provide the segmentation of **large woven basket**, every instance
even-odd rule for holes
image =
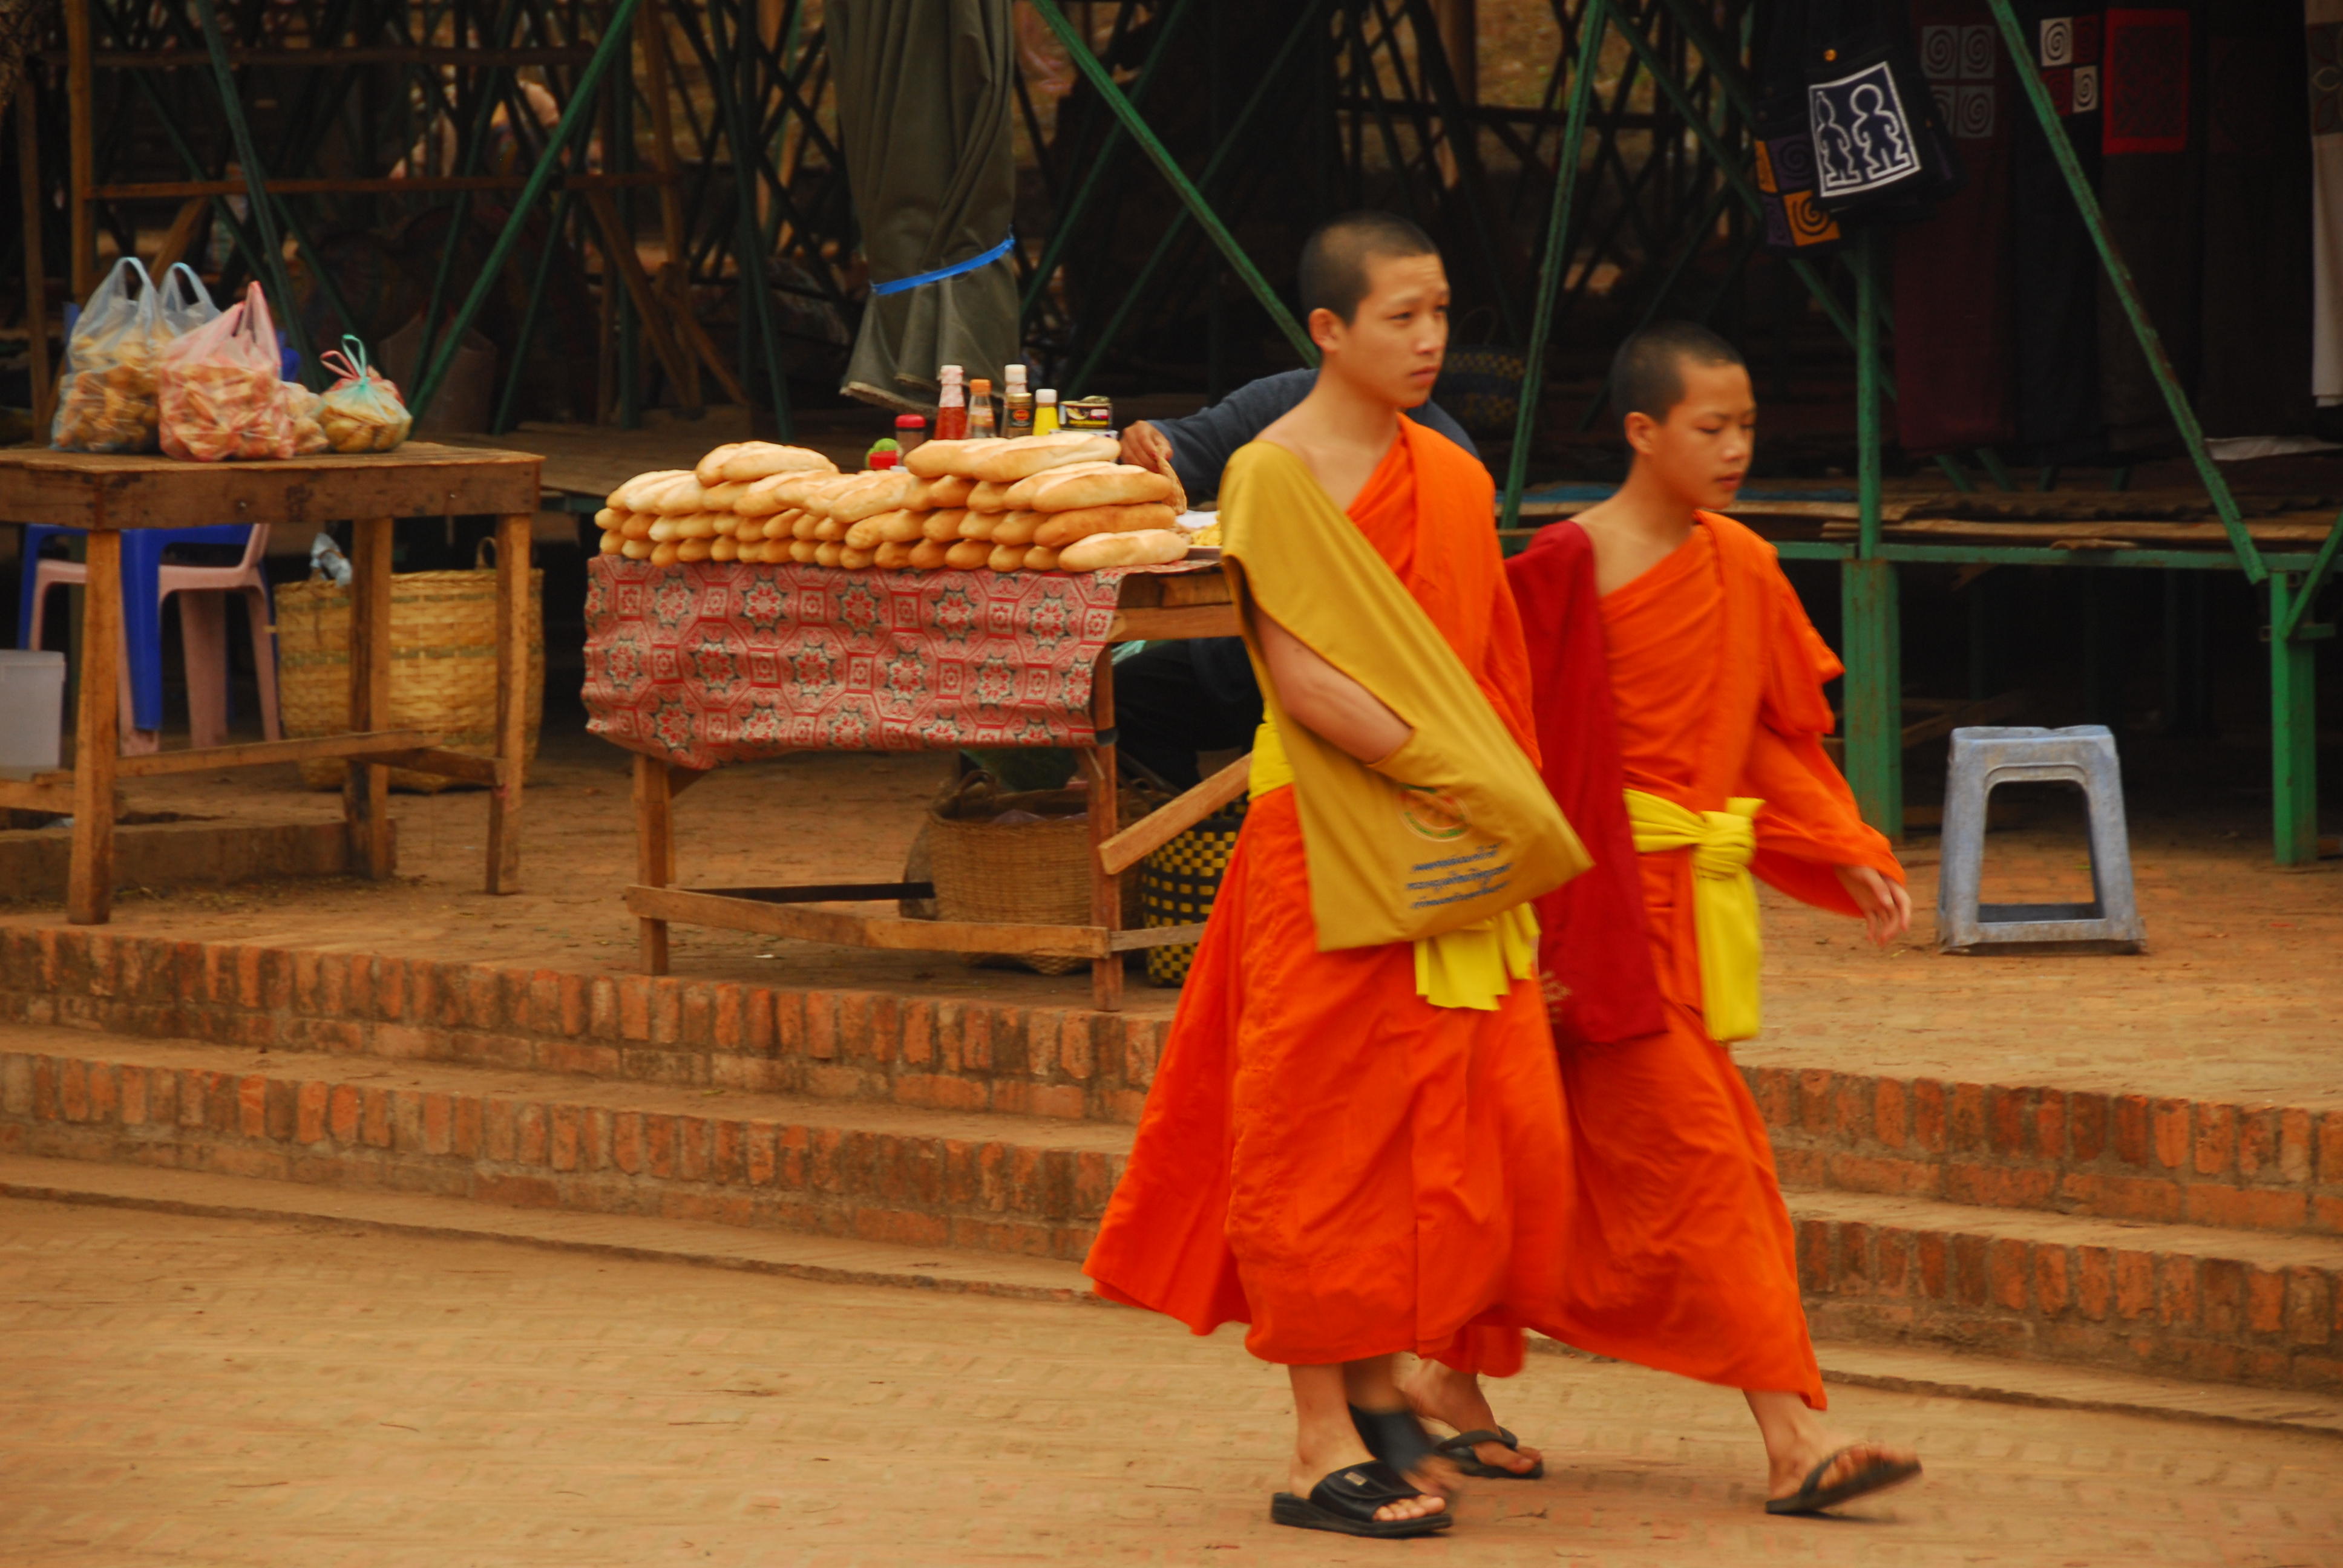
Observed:
[[[1084,926],[1091,924],[1091,832],[1083,791],[1071,789],[1006,793],[987,774],[976,773],[948,788],[934,804],[925,835],[938,918],[945,921]],[[1078,959],[976,954],[970,960],[982,965],[1026,967],[1045,974],[1068,973],[1088,962]],[[1157,803],[1135,790],[1122,795],[1123,820],[1134,819]],[[1137,878],[1123,879],[1125,926],[1138,918]],[[1041,821],[997,824],[995,817],[1015,811],[1032,812]]]
[[[444,748],[483,757],[494,754],[498,675],[496,575],[493,570],[454,570],[399,574],[391,580],[389,712],[380,728],[426,729],[441,735]],[[284,734],[290,739],[348,732],[350,589],[327,581],[286,584],[275,591],[279,651],[279,695]],[[530,573],[526,751],[530,761],[537,754],[543,710],[544,656],[541,570]],[[338,789],[346,773],[344,763],[324,761],[301,764],[305,782],[314,789]],[[455,782],[443,777],[394,769],[393,788],[432,794]]]
[[[1169,840],[1142,861],[1137,879],[1145,927],[1157,928],[1199,923],[1208,919],[1242,829],[1245,803],[1240,800],[1234,809],[1205,819]],[[1197,951],[1196,943],[1152,947],[1146,950],[1146,973],[1151,984],[1173,988],[1183,984]]]

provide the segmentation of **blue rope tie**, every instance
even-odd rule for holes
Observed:
[[[1014,243],[1013,231],[994,246],[968,259],[930,271],[888,282],[870,284],[870,293],[874,296],[885,296],[935,283],[973,271],[989,265],[1008,254]]]

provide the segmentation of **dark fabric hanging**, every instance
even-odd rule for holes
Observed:
[[[2300,0],[2224,0],[2206,10],[2206,160],[2201,362],[2197,407],[2207,436],[2298,434],[2311,422],[2310,369],[2312,337],[2311,151]]]
[[[2100,199],[2110,237],[2123,256],[2183,389],[2194,386],[2199,357],[2203,220],[2202,89],[2197,83],[2199,6],[2192,2],[2147,7],[2109,6],[2105,22]],[[2102,275],[2098,291],[2101,413],[2109,447],[2120,454],[2167,444],[2177,436],[2166,402],[2119,300]]]
[[[2099,259],[2042,127],[2024,98],[2013,95],[2011,161],[2012,279],[2016,334],[2017,439],[2032,457],[2055,461],[2085,459],[2102,451],[2098,402],[2098,336],[2096,304]],[[2100,163],[2103,9],[2062,0],[2011,0],[2034,59],[2087,180],[2096,186]]]
[[[1912,0],[1911,30],[1940,121],[1955,141],[1967,182],[1930,220],[1908,226],[1897,237],[1894,282],[1899,438],[1906,451],[1924,454],[2008,444],[2015,437],[2013,292],[2009,260],[2012,116],[2027,113],[2017,94],[2006,48],[1985,0]]]
[[[1961,185],[1961,164],[1919,61],[1907,24],[1906,0],[1807,0],[1804,71],[1807,115],[1817,176],[1817,199],[1841,219],[1859,214],[1905,223],[1925,218]]]
[[[1825,255],[1844,243],[1844,232],[1818,199],[1816,170],[1807,117],[1804,61],[1808,26],[1808,0],[1777,0],[1757,7],[1754,49],[1759,95],[1753,126],[1755,178],[1761,194],[1765,247],[1782,255]]]

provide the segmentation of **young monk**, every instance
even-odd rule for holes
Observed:
[[[1851,791],[1819,744],[1833,721],[1822,687],[1842,668],[1809,623],[1769,544],[1724,515],[1750,466],[1756,407],[1745,364],[1728,344],[1699,326],[1667,322],[1635,335],[1616,354],[1611,392],[1634,457],[1628,478],[1614,498],[1543,533],[1509,568],[1529,638],[1550,772],[1562,723],[1588,739],[1586,703],[1545,683],[1600,619],[1629,828],[1640,859],[1650,965],[1617,965],[1572,984],[1573,952],[1588,931],[1615,930],[1622,911],[1585,908],[1593,879],[1540,900],[1546,970],[1564,980],[1554,1014],[1573,1143],[1574,1202],[1561,1293],[1534,1326],[1580,1348],[1743,1390],[1768,1452],[1768,1513],[1811,1513],[1913,1477],[1920,1466],[1909,1451],[1845,1438],[1821,1421],[1825,1398],[1801,1306],[1793,1234],[1761,1117],[1726,1048],[1758,1032],[1755,876],[1805,902],[1861,918],[1882,946],[1909,930],[1910,902],[1888,842],[1860,820]],[[1467,1368],[1507,1369],[1518,1353],[1508,1332],[1482,1332],[1410,1380],[1411,1398],[1426,1412],[1486,1425]],[[1590,814],[1576,819],[1602,854],[1603,823]]]
[[[1428,397],[1444,352],[1448,289],[1439,256],[1413,225],[1368,212],[1333,220],[1308,241],[1300,273],[1310,332],[1324,357],[1312,392],[1232,458],[1221,494],[1226,558],[1267,712],[1254,742],[1251,809],[1208,923],[1124,1173],[1086,1265],[1102,1295],[1168,1313],[1200,1333],[1243,1321],[1252,1354],[1288,1366],[1298,1417],[1289,1487],[1272,1504],[1276,1523],[1363,1536],[1418,1536],[1449,1525],[1440,1465],[1393,1381],[1394,1352],[1439,1351],[1473,1321],[1510,1322],[1561,1290],[1570,1161],[1526,900],[1584,866],[1584,856],[1535,769],[1523,642],[1490,522],[1493,488],[1484,469],[1447,438],[1398,416]]]

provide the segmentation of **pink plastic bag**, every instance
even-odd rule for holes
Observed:
[[[161,447],[171,457],[198,460],[290,458],[296,452],[294,421],[283,393],[274,326],[263,289],[256,282],[248,286],[244,300],[211,322],[172,340],[161,353],[158,378]]]

